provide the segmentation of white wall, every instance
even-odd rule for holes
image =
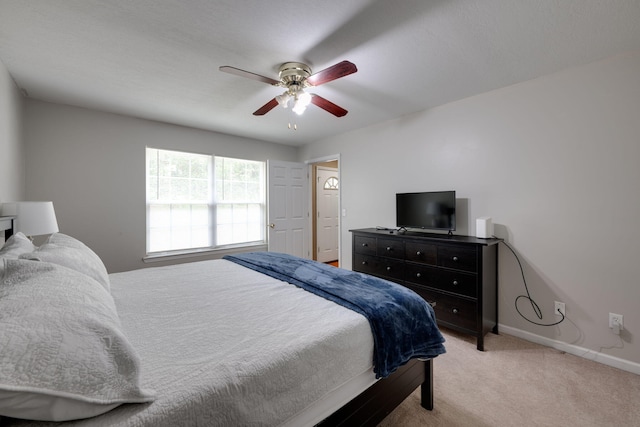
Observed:
[[[22,97],[18,88],[2,62],[0,62],[0,202],[24,199],[25,189],[25,162],[22,141]]]
[[[351,266],[351,228],[395,225],[395,192],[456,189],[463,218],[458,225],[458,234],[475,234],[475,217],[492,216],[497,234],[511,244],[521,256],[530,292],[545,314],[540,322],[524,300],[518,307],[533,321],[553,324],[558,318],[552,314],[554,301],[566,302],[568,320],[556,327],[535,326],[520,317],[514,307],[515,299],[525,291],[515,258],[501,246],[499,280],[500,324],[640,364],[640,309],[640,70],[640,52],[634,52],[491,92],[306,146],[300,153],[300,161],[340,152],[342,207],[348,211],[342,223],[342,266]],[[608,329],[608,312],[624,314],[625,329],[619,338]]]
[[[68,106],[28,100],[25,109],[25,139],[28,170],[26,181],[27,197],[32,200],[53,200],[61,232],[74,236],[88,245],[101,257],[110,273],[150,266],[142,262],[146,243],[145,168],[145,147],[165,148],[256,160],[272,159],[289,161],[296,160],[297,148],[210,132]]]

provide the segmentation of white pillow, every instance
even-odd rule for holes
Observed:
[[[49,262],[70,268],[87,275],[93,278],[103,285],[105,289],[110,290],[110,283],[107,271],[101,259],[86,245],[73,237],[60,233],[54,233],[48,238],[46,242],[34,251],[30,253],[21,255],[20,259],[26,259]]]
[[[1,277],[4,266],[3,259],[17,259],[20,255],[34,251],[36,248],[32,241],[25,236],[22,232],[18,232],[11,236],[4,244],[0,250],[0,275]]]
[[[0,250],[0,257],[17,259],[19,255],[30,252],[34,251],[36,248],[32,241],[28,238],[21,232],[17,232],[10,237],[4,244]]]
[[[99,283],[86,275],[62,266],[45,262],[7,259],[0,289],[0,404],[0,416],[47,421],[62,421],[92,417],[106,412],[123,403],[149,402],[153,400],[153,392],[142,390],[139,384],[139,357],[123,333],[112,297]]]

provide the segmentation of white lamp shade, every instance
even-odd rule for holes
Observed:
[[[14,232],[21,232],[27,236],[35,236],[55,233],[59,231],[53,203],[50,201],[42,202],[13,202],[3,203],[1,211],[3,216],[16,216]]]

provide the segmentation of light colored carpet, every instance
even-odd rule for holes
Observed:
[[[419,405],[419,390],[413,393],[381,423],[378,427],[451,426],[499,427],[504,426],[582,426],[640,426],[640,376],[507,335],[488,334],[485,338],[485,352],[476,351],[474,338],[443,329],[446,340],[447,353],[434,359],[434,411],[427,411]]]

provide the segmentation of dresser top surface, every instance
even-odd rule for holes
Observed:
[[[399,233],[397,229],[387,229],[365,228],[363,229],[356,229],[348,230],[352,233],[374,235],[377,237],[396,237],[435,241],[445,243],[463,243],[487,246],[497,244],[504,239],[494,238],[480,238],[473,236],[459,235],[455,234],[451,235],[446,234],[432,233],[417,231],[406,231],[403,233]]]

